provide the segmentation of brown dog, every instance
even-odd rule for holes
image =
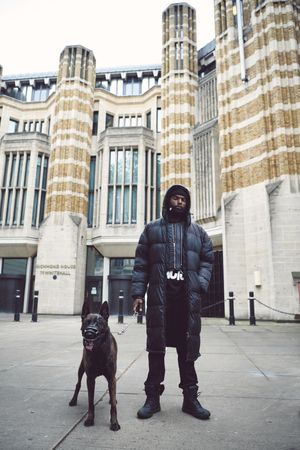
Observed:
[[[78,381],[76,385],[74,394],[69,404],[71,406],[76,406],[78,394],[80,390],[82,377],[85,371],[87,378],[88,400],[88,416],[84,423],[85,426],[89,426],[94,425],[94,401],[95,381],[97,376],[104,375],[108,382],[111,409],[110,414],[110,429],[116,431],[121,429],[117,419],[116,398],[116,378],[117,344],[113,336],[110,331],[108,324],[109,310],[108,303],[104,302],[101,306],[99,314],[90,314],[88,306],[85,302],[82,309],[82,325],[81,329],[83,338],[83,356],[78,371]]]

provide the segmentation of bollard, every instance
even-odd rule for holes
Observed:
[[[137,322],[138,324],[142,324],[143,322],[143,309],[141,306],[137,314]]]
[[[118,296],[119,304],[119,310],[118,319],[118,323],[123,323],[124,319],[123,312],[124,294],[123,290],[120,290],[119,293],[119,298]]]
[[[20,321],[20,300],[21,296],[20,294],[20,290],[17,289],[16,291],[15,300],[15,306],[14,321]]]
[[[255,313],[254,302],[254,293],[255,292],[251,291],[249,293],[249,307],[250,313],[249,324],[252,325],[256,325]]]
[[[38,317],[37,313],[38,303],[38,299],[39,291],[35,290],[34,293],[33,303],[32,314],[32,322],[37,322],[37,317]]]
[[[234,307],[234,300],[235,300],[233,291],[229,291],[229,299],[228,297],[229,303],[229,325],[235,325]]]

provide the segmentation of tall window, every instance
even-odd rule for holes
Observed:
[[[93,136],[97,136],[98,130],[98,121],[99,113],[98,111],[94,111],[93,113],[93,117],[92,134]]]
[[[0,226],[17,226],[24,225],[25,210],[27,194],[27,187],[29,171],[30,155],[25,152],[13,152],[5,154],[4,168],[2,181],[0,187]]]
[[[106,128],[113,127],[114,117],[112,114],[106,113]]]
[[[93,225],[94,213],[94,205],[95,185],[95,180],[96,162],[96,158],[95,156],[91,156],[90,165],[89,185],[88,198],[88,212],[87,219],[88,227],[92,227]]]
[[[44,218],[45,207],[46,193],[47,182],[48,168],[48,156],[43,154],[39,154],[37,160],[34,198],[32,217],[32,226],[38,227]]]
[[[145,158],[145,202],[144,219],[145,223],[160,217],[160,155],[155,153],[152,149],[146,149]]]
[[[19,125],[19,121],[18,121],[14,119],[10,119],[9,122],[9,127],[8,132],[10,133],[14,133],[18,132]]]
[[[109,172],[108,200],[107,215],[107,224],[132,224],[136,223],[137,217],[137,191],[138,169],[138,149],[134,147],[119,147],[110,149]]]

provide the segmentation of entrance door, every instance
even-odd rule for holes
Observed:
[[[115,315],[119,314],[119,300],[120,290],[122,290],[124,295],[123,306],[123,315],[133,315],[131,292],[131,276],[125,275],[109,275],[109,302],[110,314]]]
[[[0,275],[0,312],[8,312],[10,313],[15,312],[16,290],[20,290],[20,303],[19,312],[23,312],[24,294],[25,276],[21,275]]]
[[[224,318],[224,291],[223,268],[223,251],[214,251],[214,257],[215,258],[214,265],[211,280],[207,294],[204,295],[202,299],[202,311],[201,313],[202,317],[217,317]]]

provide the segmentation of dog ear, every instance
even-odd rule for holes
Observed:
[[[90,313],[90,310],[88,302],[84,302],[82,307],[81,316],[82,321],[84,320],[86,316]]]
[[[109,315],[109,309],[108,302],[106,301],[104,302],[103,302],[100,308],[100,315],[107,321],[108,321]]]

